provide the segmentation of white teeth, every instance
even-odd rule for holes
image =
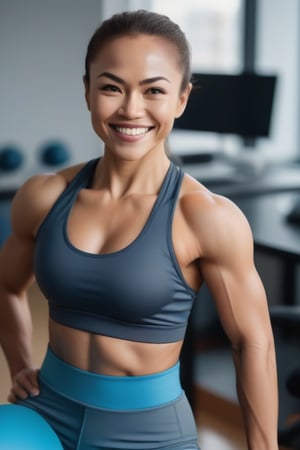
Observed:
[[[148,128],[132,128],[118,127],[114,127],[118,132],[129,136],[135,136],[144,134],[150,129]]]

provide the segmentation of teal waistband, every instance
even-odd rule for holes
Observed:
[[[103,375],[79,369],[66,363],[58,358],[49,347],[40,371],[40,378],[53,389],[65,396],[75,401],[100,408],[116,410],[127,410],[148,408],[158,406],[176,399],[182,394],[182,388],[180,382],[179,367],[179,362],[175,365],[165,371],[153,374],[140,376],[117,376]]]

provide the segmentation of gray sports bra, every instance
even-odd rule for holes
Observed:
[[[67,236],[67,223],[70,212],[80,190],[88,187],[93,175],[98,159],[89,162],[79,172],[58,199],[41,225],[37,234],[34,267],[36,278],[42,292],[49,302],[49,313],[53,320],[70,327],[90,332],[128,340],[154,343],[173,342],[183,339],[188,318],[196,293],[186,284],[175,256],[171,236],[173,215],[183,176],[183,171],[171,163],[153,208],[145,225],[136,239],[124,249],[108,254],[93,254],[82,251],[73,246]]]

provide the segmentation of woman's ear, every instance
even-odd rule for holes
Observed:
[[[188,83],[187,87],[181,93],[178,100],[177,108],[175,118],[179,118],[183,113],[186,107],[192,88],[192,83]]]
[[[87,106],[87,107],[90,112],[89,92],[89,83],[85,75],[84,74],[83,79],[85,94],[85,99]]]

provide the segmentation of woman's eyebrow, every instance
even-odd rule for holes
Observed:
[[[103,72],[98,75],[97,74],[97,78],[104,77],[106,77],[116,82],[124,85],[125,84],[126,84],[125,80],[109,72]],[[170,83],[170,80],[163,76],[155,76],[157,77],[153,77],[142,80],[138,83],[141,85],[149,84],[153,83],[157,81],[164,80]]]

